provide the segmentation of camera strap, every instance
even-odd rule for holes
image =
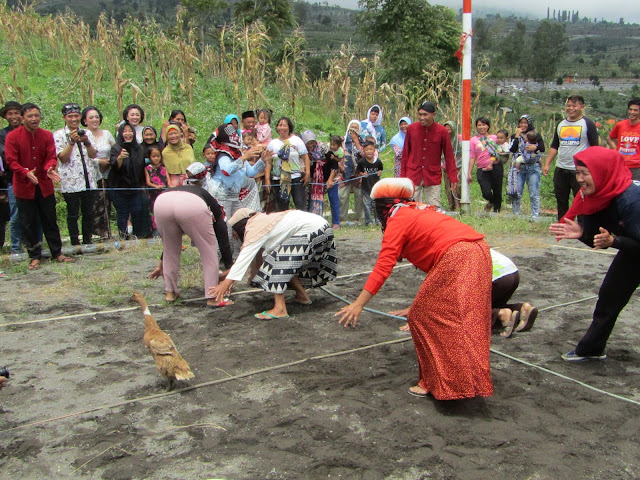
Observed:
[[[88,172],[87,168],[83,151],[83,144],[81,144],[83,143],[77,144],[80,154],[83,170],[85,181],[87,191],[91,189],[90,184]]]

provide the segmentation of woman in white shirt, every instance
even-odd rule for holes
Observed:
[[[295,208],[299,210],[306,210],[306,188],[310,179],[310,161],[307,149],[302,139],[294,134],[294,125],[288,117],[281,117],[277,123],[276,130],[279,137],[270,141],[266,148],[274,154],[272,165],[265,168],[265,187],[268,193],[272,188],[277,201],[277,211],[289,210],[290,197],[293,197]]]
[[[241,281],[248,269],[251,283],[275,295],[275,303],[272,309],[255,314],[256,318],[263,320],[277,319],[288,317],[284,294],[289,285],[296,291],[294,302],[306,305],[312,304],[304,288],[321,286],[336,278],[337,258],[334,243],[333,230],[323,217],[307,212],[296,210],[289,210],[272,214],[258,213],[250,209],[241,208],[227,222],[244,243],[236,261],[224,280],[210,290],[210,294],[219,301],[223,301],[225,295],[236,281]]]

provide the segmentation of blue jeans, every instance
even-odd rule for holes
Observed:
[[[523,194],[525,182],[528,185],[530,201],[531,205],[531,214],[532,218],[538,218],[540,211],[540,197],[539,188],[541,177],[541,169],[538,163],[528,165],[524,163],[520,165],[520,169],[518,173],[518,192],[517,197],[513,198],[513,213],[519,216],[520,212],[521,199]]]
[[[329,200],[331,211],[332,225],[340,225],[340,210],[338,189],[338,185],[336,183],[333,187],[327,190],[327,193]]]
[[[16,199],[13,191],[12,184],[8,184],[8,196],[10,211],[10,225],[11,247],[12,253],[19,253],[21,249],[21,238],[22,234]],[[42,234],[40,234],[39,239],[40,243],[42,240]]]

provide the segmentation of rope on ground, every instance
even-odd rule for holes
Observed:
[[[499,351],[493,348],[490,348],[490,352],[504,357],[532,368],[538,369],[544,372],[558,377],[578,384],[584,387],[601,394],[609,396],[616,399],[625,401],[640,406],[640,402],[635,400],[612,393],[598,388],[581,381],[546,368],[526,361]],[[406,318],[397,316],[367,308],[365,306],[365,310],[375,313],[394,318],[401,318],[406,321]],[[325,287],[320,287],[326,292],[340,299],[346,303],[351,303],[350,301],[328,291]],[[598,298],[595,296],[580,300],[583,301],[594,298]],[[568,302],[567,304],[578,303],[576,302]],[[550,309],[554,307],[546,307]]]
[[[133,306],[131,307],[125,307],[118,309],[77,314],[40,319],[17,322],[0,323],[0,327],[16,326],[40,323],[44,323],[52,321],[86,317],[89,316],[103,315],[122,312],[132,311],[141,308],[138,306]],[[231,296],[236,296],[254,293],[263,292],[263,289],[250,289],[230,293]],[[335,279],[342,279],[351,278],[357,276],[370,274],[371,270],[366,272],[362,272],[339,276]],[[206,297],[199,297],[195,298],[182,300],[183,303],[188,303],[205,300],[208,298]],[[393,268],[402,268],[414,266],[410,264],[404,265],[397,265]],[[153,304],[149,307],[160,307],[163,305],[157,304]]]
[[[297,365],[311,361],[315,361],[371,349],[387,345],[406,342],[412,339],[408,337],[378,343],[355,348],[336,352],[309,357],[295,361],[264,368],[227,377],[182,388],[173,391],[141,397],[105,405],[42,420],[37,421],[0,430],[0,433],[43,425],[49,423],[103,410],[112,409],[131,404],[168,397],[205,387],[216,385],[231,381],[240,379],[259,374],[282,369]]]
[[[551,245],[551,247],[555,248],[571,250],[576,250],[584,252],[589,252],[602,254],[611,255],[615,256],[618,253],[608,250],[597,249],[591,248],[587,248],[573,247],[561,245]]]

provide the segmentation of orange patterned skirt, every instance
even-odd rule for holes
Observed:
[[[488,246],[483,240],[475,242],[459,242],[448,249],[429,272],[418,292],[407,317],[417,354],[420,369],[418,385],[439,400],[450,400],[480,396],[492,396],[493,386],[490,375],[491,297],[492,263]]]

